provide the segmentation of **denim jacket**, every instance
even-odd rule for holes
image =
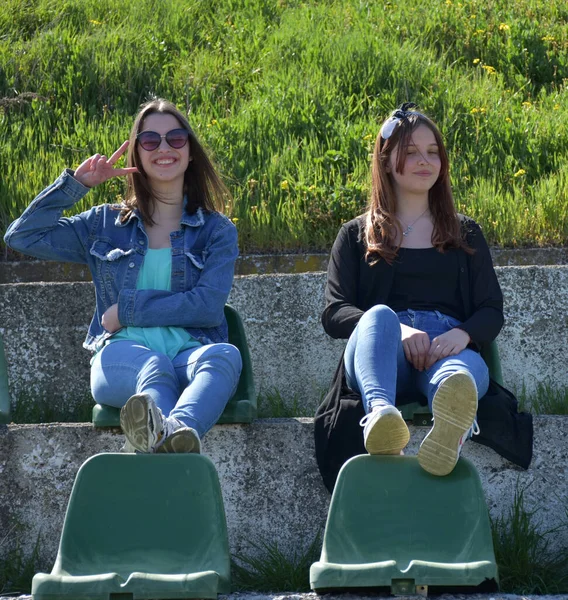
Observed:
[[[103,329],[101,322],[102,315],[112,305],[118,302],[118,317],[122,326],[179,326],[203,343],[227,342],[228,329],[223,310],[233,282],[234,266],[238,253],[236,228],[226,216],[216,212],[207,212],[199,208],[194,215],[182,214],[181,230],[171,234],[172,258],[171,291],[155,290],[136,290],[136,283],[149,243],[142,220],[136,210],[125,223],[120,223],[118,205],[100,205],[71,218],[61,217],[62,213],[84,197],[89,189],[74,179],[72,170],[65,170],[57,180],[38,195],[19,218],[10,225],[4,237],[6,244],[15,250],[38,258],[87,264],[92,274],[96,296],[96,308],[83,346],[92,351],[99,349],[110,334]]]

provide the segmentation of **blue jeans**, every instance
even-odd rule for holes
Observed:
[[[236,389],[242,366],[240,352],[235,346],[225,343],[209,344],[179,352],[172,361],[164,354],[153,351],[135,342],[125,340],[107,344],[93,359],[91,370],[91,389],[95,402],[121,408],[133,394],[147,393],[153,398],[165,417],[172,416],[186,425],[195,429],[201,438],[216,423]]]
[[[440,359],[429,368],[422,371],[415,369],[405,356],[401,339],[401,324],[426,332],[430,340],[460,324],[458,320],[435,311],[415,311],[411,309],[397,313],[384,305],[377,305],[365,312],[348,340],[344,357],[347,386],[361,394],[365,411],[369,413],[374,405],[396,404],[396,394],[408,394],[418,391],[426,397],[430,408],[437,389],[446,378],[457,371],[466,371],[472,375],[477,387],[478,399],[486,393],[489,385],[489,372],[484,360],[477,352],[467,348],[458,354]]]

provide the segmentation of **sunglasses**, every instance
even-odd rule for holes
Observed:
[[[172,148],[177,149],[181,149],[188,143],[189,133],[186,129],[178,128],[169,131],[163,135],[153,131],[144,131],[138,134],[136,138],[143,150],[150,151],[156,150],[160,146],[162,139],[165,139],[168,145]]]
[[[410,109],[417,107],[415,103],[404,103],[400,108],[395,110],[387,120],[383,124],[379,132],[380,136],[383,140],[389,139],[392,135],[396,128],[402,121],[407,119],[411,115],[426,116],[421,113]]]

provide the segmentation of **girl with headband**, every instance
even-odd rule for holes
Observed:
[[[471,219],[456,213],[450,184],[448,158],[440,132],[430,118],[414,110],[414,104],[404,104],[385,121],[377,136],[372,162],[372,188],[368,208],[365,214],[343,225],[333,246],[329,265],[322,324],[330,337],[348,339],[343,361],[345,381],[349,389],[360,394],[365,414],[360,423],[365,447],[370,454],[401,454],[410,437],[408,428],[397,407],[400,398],[419,395],[426,399],[433,414],[433,426],[418,450],[418,462],[427,472],[440,476],[449,474],[456,465],[464,440],[479,432],[476,421],[478,401],[489,389],[489,371],[479,352],[480,346],[494,340],[503,325],[503,300],[487,244],[478,225]]]

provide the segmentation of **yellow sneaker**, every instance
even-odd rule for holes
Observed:
[[[449,474],[454,468],[457,463],[463,444],[471,432],[478,435],[479,429],[475,420],[477,409],[477,389],[473,377],[467,372],[463,371],[452,374],[441,383],[433,399],[432,405],[433,421],[433,427],[424,439],[418,451],[418,461],[422,468],[433,475],[442,476]]]
[[[408,443],[410,438],[410,434],[407,426],[400,412],[392,405],[378,407],[361,419],[360,425],[364,427],[363,435],[365,447],[368,453],[373,455],[380,454],[397,455],[401,453]]]

